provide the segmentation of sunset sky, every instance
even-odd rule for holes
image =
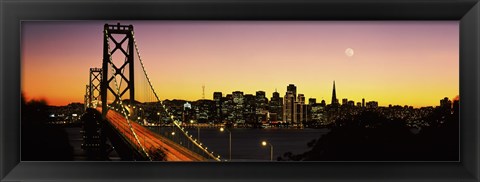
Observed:
[[[367,101],[376,100],[383,106],[390,104],[411,105],[415,107],[439,105],[439,100],[445,97],[453,98],[459,94],[459,21],[391,21],[387,22],[379,21],[192,21],[120,21],[121,24],[132,24],[143,61],[160,99],[175,99],[197,100],[202,98],[202,85],[205,85],[205,98],[212,99],[214,91],[221,91],[225,95],[237,90],[252,94],[259,90],[265,91],[269,99],[276,88],[284,96],[288,84],[296,84],[298,93],[303,93],[306,98],[317,98],[317,103],[324,99],[327,103],[331,103],[332,85],[335,79],[338,100],[345,98],[359,102],[363,97]],[[28,99],[45,99],[51,105],[65,105],[72,102],[84,102],[85,85],[89,82],[89,68],[101,67],[103,52],[103,28],[105,23],[116,24],[118,21],[22,21],[22,91]],[[140,76],[136,76],[137,88],[136,99],[143,101],[142,82]],[[135,55],[136,75],[140,75],[140,65]],[[348,47],[354,50],[354,56],[349,56],[344,52]]]

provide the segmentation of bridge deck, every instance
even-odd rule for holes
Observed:
[[[168,139],[158,134],[151,131],[135,122],[130,122],[139,140],[145,148],[146,150],[153,149],[163,149],[166,154],[166,161],[206,161],[207,159]],[[133,134],[129,126],[125,117],[121,114],[112,110],[109,110],[106,117],[109,122],[120,132],[129,140],[139,148],[141,147],[135,139]],[[98,112],[102,112],[102,108],[97,108]]]

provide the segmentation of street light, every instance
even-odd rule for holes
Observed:
[[[226,131],[225,130],[229,132],[229,159],[231,162],[232,157],[231,159],[231,131],[225,128],[221,127],[220,130],[222,132]]]
[[[267,142],[268,141],[262,141],[262,146],[266,146],[267,144],[270,145],[270,161],[273,161],[273,145],[272,144]]]

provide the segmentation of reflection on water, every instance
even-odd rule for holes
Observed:
[[[274,148],[274,160],[281,156],[286,152],[291,152],[296,154],[302,153],[309,150],[307,143],[315,139],[317,139],[328,132],[328,129],[260,129],[238,128],[233,128],[229,130],[232,132],[232,160],[243,161],[259,161],[270,160],[270,146],[264,147],[260,144],[264,140],[271,142]],[[228,147],[229,145],[229,136],[228,132],[222,132],[217,128],[200,128],[200,140],[209,150],[217,154],[221,155],[222,159],[228,159],[229,155]],[[151,130],[161,134],[165,134],[170,133],[171,129],[170,127],[149,127]],[[197,128],[189,128],[187,132],[196,138],[197,136]]]

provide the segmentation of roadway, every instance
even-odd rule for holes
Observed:
[[[166,155],[165,157],[166,161],[206,161],[207,159],[168,139],[156,133],[155,133],[133,121],[129,121],[136,134],[140,142],[144,147],[146,151],[152,151],[158,149],[163,149]],[[113,110],[108,110],[106,118],[110,124],[116,128],[118,132],[119,132],[137,148],[141,150],[140,146],[134,136],[129,126],[125,117],[121,114]],[[102,114],[102,108],[98,107],[97,110]]]

